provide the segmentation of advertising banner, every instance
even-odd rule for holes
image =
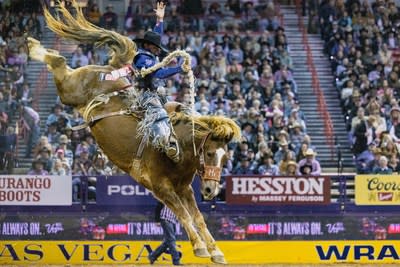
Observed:
[[[226,200],[228,204],[247,205],[271,205],[275,204],[306,205],[325,205],[330,204],[330,189],[331,185],[330,181],[330,177],[323,176],[313,177],[279,177],[257,176],[228,176],[226,179]]]
[[[387,263],[399,264],[400,241],[353,241],[349,240],[343,241],[327,241],[243,241],[239,242],[227,241],[218,241],[217,244],[223,253],[228,264],[303,264],[358,263],[376,264],[380,266]],[[71,265],[71,264],[82,265],[109,264],[113,265],[120,264],[149,264],[147,257],[160,243],[155,241],[0,241],[0,265],[26,265],[31,266],[35,265],[42,266],[48,264]],[[193,249],[189,241],[177,241],[178,250],[182,252],[181,262],[185,265],[194,264],[211,264],[211,260],[207,258],[201,258],[193,256]],[[156,261],[156,265],[162,263],[171,265],[171,258],[169,254],[164,254]]]
[[[355,201],[356,205],[400,205],[400,181],[398,175],[389,175],[376,174],[372,175],[355,175]]]
[[[286,216],[235,214],[204,214],[208,228],[216,240],[244,240],[248,241],[285,240],[373,240],[381,239],[400,240],[400,216],[310,216]],[[28,215],[3,215],[0,219],[0,240],[111,240],[161,240],[163,236],[163,231],[159,224],[154,220],[153,210],[137,214],[86,214],[78,216],[74,215],[50,215],[46,214]],[[187,240],[187,236],[182,226],[178,223],[175,227],[178,240]]]
[[[96,200],[98,205],[147,205],[156,204],[156,201],[153,196],[151,192],[139,184],[132,178],[129,176],[123,175],[125,176],[97,176],[96,191],[97,191],[96,196],[97,196]]]
[[[50,176],[22,175],[0,175],[0,205],[37,206],[63,206],[72,204],[72,176]]]

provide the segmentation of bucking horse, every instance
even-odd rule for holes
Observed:
[[[125,77],[114,79],[103,79],[99,78],[130,66],[137,51],[135,43],[129,38],[114,31],[107,30],[92,24],[86,20],[82,11],[74,1],[71,12],[59,3],[55,15],[44,7],[44,15],[48,27],[60,37],[78,42],[108,47],[111,53],[107,66],[89,65],[73,69],[68,66],[66,58],[57,51],[44,48],[38,40],[28,37],[29,58],[45,63],[53,75],[58,94],[62,103],[80,110],[99,146],[113,163],[150,191],[174,212],[185,230],[192,245],[195,257],[210,257],[213,263],[226,263],[225,257],[208,229],[195,200],[191,184],[197,173],[202,179],[201,191],[205,199],[211,199],[219,193],[221,169],[227,156],[226,151],[227,142],[240,140],[240,128],[233,120],[222,116],[205,116],[179,111],[180,105],[169,105],[167,109],[182,152],[182,157],[178,163],[174,163],[165,155],[148,144],[141,142],[142,138],[137,133],[138,125],[141,119],[140,113],[132,111],[132,95],[125,93],[134,87],[133,83]]]

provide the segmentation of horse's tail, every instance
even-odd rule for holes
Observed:
[[[108,64],[117,68],[132,63],[133,59],[137,52],[137,48],[135,44],[131,39],[116,32],[107,30],[97,26],[87,21],[81,9],[78,5],[75,0],[73,0],[72,5],[76,13],[73,16],[69,10],[59,2],[57,6],[58,15],[56,19],[47,8],[44,8],[44,16],[48,27],[54,32],[61,37],[77,41],[83,43],[92,43],[96,46],[106,45],[112,50],[110,54],[111,58]]]

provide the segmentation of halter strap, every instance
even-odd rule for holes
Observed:
[[[216,166],[210,166],[205,164],[204,147],[205,144],[212,132],[208,132],[208,134],[204,136],[199,147],[199,152],[198,150],[199,155],[199,159],[200,167],[197,171],[197,173],[201,176],[202,180],[212,180],[218,182],[220,182],[221,176],[221,168]]]
[[[199,155],[199,159],[202,170],[203,168],[202,173],[204,170],[204,166],[205,162],[204,155],[204,146],[207,140],[211,134],[211,132],[208,132],[207,135],[204,136],[200,144],[198,153]]]

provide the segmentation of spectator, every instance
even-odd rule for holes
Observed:
[[[53,162],[57,160],[60,160],[63,166],[68,174],[71,172],[72,164],[71,159],[66,157],[66,152],[64,149],[60,148],[59,148],[57,149],[56,149],[53,160]]]
[[[306,152],[305,154],[306,158],[301,160],[298,164],[297,169],[296,171],[297,175],[311,175],[315,176],[321,174],[321,169],[319,161],[315,159],[315,152],[311,149],[309,148]]]
[[[262,175],[275,176],[279,175],[280,173],[278,166],[275,164],[274,164],[272,155],[268,153],[269,154],[264,154],[260,159],[261,164],[259,166],[257,169],[257,173]]]
[[[303,130],[302,125],[297,121],[296,121],[291,125],[290,140],[290,141],[294,150],[296,154],[298,153],[301,147],[302,140],[304,139],[305,133],[301,130]]]
[[[392,171],[392,173],[397,173],[397,175],[400,171],[400,167],[399,160],[397,156],[393,156],[393,154],[389,160],[388,165],[388,166]]]
[[[43,163],[40,159],[36,159],[32,162],[32,166],[31,168],[28,172],[27,174],[30,175],[48,175],[49,173],[44,168],[44,161]]]
[[[375,143],[371,143],[370,145],[369,143],[368,149],[364,151],[357,155],[355,160],[356,166],[356,172],[359,174],[367,174],[371,172],[371,165],[375,158],[376,150],[377,149]]]
[[[287,156],[285,157],[292,159],[296,158],[296,154],[289,148],[289,144],[287,140],[285,139],[279,142],[280,149],[274,154],[274,160],[277,165],[280,166],[281,162],[285,155]],[[287,155],[287,154],[291,154],[292,155]]]
[[[282,173],[281,174],[281,175],[292,176],[296,176],[296,173],[297,165],[296,161],[292,160],[287,163],[286,171]]]
[[[106,11],[101,17],[101,27],[102,27],[108,30],[112,30],[116,31],[118,28],[118,16],[113,10],[113,6],[114,5],[110,4],[106,6]]]
[[[20,119],[24,125],[24,129],[26,129],[28,137],[27,145],[27,149],[25,155],[26,158],[29,158],[32,152],[33,147],[36,146],[37,143],[39,139],[40,131],[40,115],[33,108],[26,106],[20,105]]]
[[[53,123],[57,123],[58,124],[60,118],[66,118],[68,117],[62,105],[61,104],[57,104],[52,108],[52,112],[48,115],[46,122],[46,127],[45,131],[47,131],[47,127],[51,124]]]
[[[398,106],[394,106],[390,111],[390,122],[389,133],[393,141],[398,145],[400,142],[400,109]]]
[[[70,139],[65,135],[61,135],[59,138],[59,145],[56,149],[56,151],[60,150],[63,152],[63,156],[67,159],[68,166],[72,166],[74,158],[74,154],[71,149],[70,146],[71,146],[70,141]]]
[[[32,104],[33,98],[33,94],[31,90],[30,85],[28,82],[24,82],[22,86],[22,91],[20,94],[20,103],[25,106],[29,106]]]
[[[97,3],[93,3],[90,7],[89,5],[89,9],[87,13],[87,20],[93,24],[97,26],[101,26],[100,25],[102,15],[100,11]]]
[[[40,151],[40,152],[36,159],[38,159],[44,164],[43,168],[48,172],[50,172],[52,168],[53,163],[52,156],[52,151],[49,150],[45,147],[43,147]]]
[[[279,169],[279,173],[284,174],[282,173],[287,173],[288,167],[289,162],[294,161],[296,159],[295,154],[290,151],[286,151],[288,152],[285,152],[281,161],[280,160]]]
[[[73,168],[73,174],[75,174],[88,175],[88,171],[91,166],[92,166],[92,162],[89,157],[89,150],[87,146],[83,146],[81,149],[80,153],[77,156],[74,161]]]
[[[88,175],[105,175],[107,176],[112,175],[112,171],[110,167],[108,166],[107,165],[107,159],[105,155],[101,153],[98,153],[98,154],[94,156],[93,164],[92,165],[88,170]]]
[[[67,175],[67,171],[66,171],[65,167],[60,159],[56,159],[53,164],[53,166],[50,172],[50,175],[56,175],[60,176]]]
[[[240,175],[241,174],[243,175],[254,174],[254,172],[251,168],[251,164],[250,159],[246,156],[243,155],[240,160],[240,163],[233,169],[232,174]]]
[[[13,160],[15,156],[15,154],[14,156],[17,140],[17,135],[15,130],[12,126],[8,126],[8,127],[4,134],[0,134],[0,171],[1,171],[5,170],[9,172],[12,168],[15,163]],[[7,163],[12,165],[5,166],[4,163],[5,165],[6,160],[11,161],[13,162],[9,162]]]
[[[398,156],[399,152],[398,153],[397,147],[393,141],[393,140],[390,135],[386,132],[383,132],[380,137],[380,141],[379,148],[380,148],[383,155],[387,157],[387,159],[389,159],[393,156]]]
[[[70,126],[73,127],[80,125],[84,123],[84,121],[78,110],[73,110],[72,115],[70,121]]]
[[[74,52],[73,53],[71,63],[71,67],[75,69],[80,67],[85,66],[89,64],[89,57],[83,53],[82,47],[78,46]]]
[[[57,122],[54,122],[49,125],[48,124],[48,128],[45,134],[49,142],[52,146],[53,147],[57,147],[58,145],[59,138],[61,134],[57,130]]]
[[[354,137],[353,152],[356,156],[362,152],[368,148],[368,144],[372,143],[374,139],[375,141],[376,136],[374,128],[376,127],[376,120],[375,116],[370,115],[367,120],[360,121],[357,125],[354,132]]]
[[[52,146],[49,142],[47,136],[42,135],[39,139],[33,150],[33,157],[35,158],[40,154],[40,150],[44,147],[46,147],[49,151],[53,151],[53,147]]]
[[[379,159],[379,165],[373,168],[372,173],[377,174],[392,174],[393,170],[392,169],[388,167],[388,161],[387,157],[382,155]]]

